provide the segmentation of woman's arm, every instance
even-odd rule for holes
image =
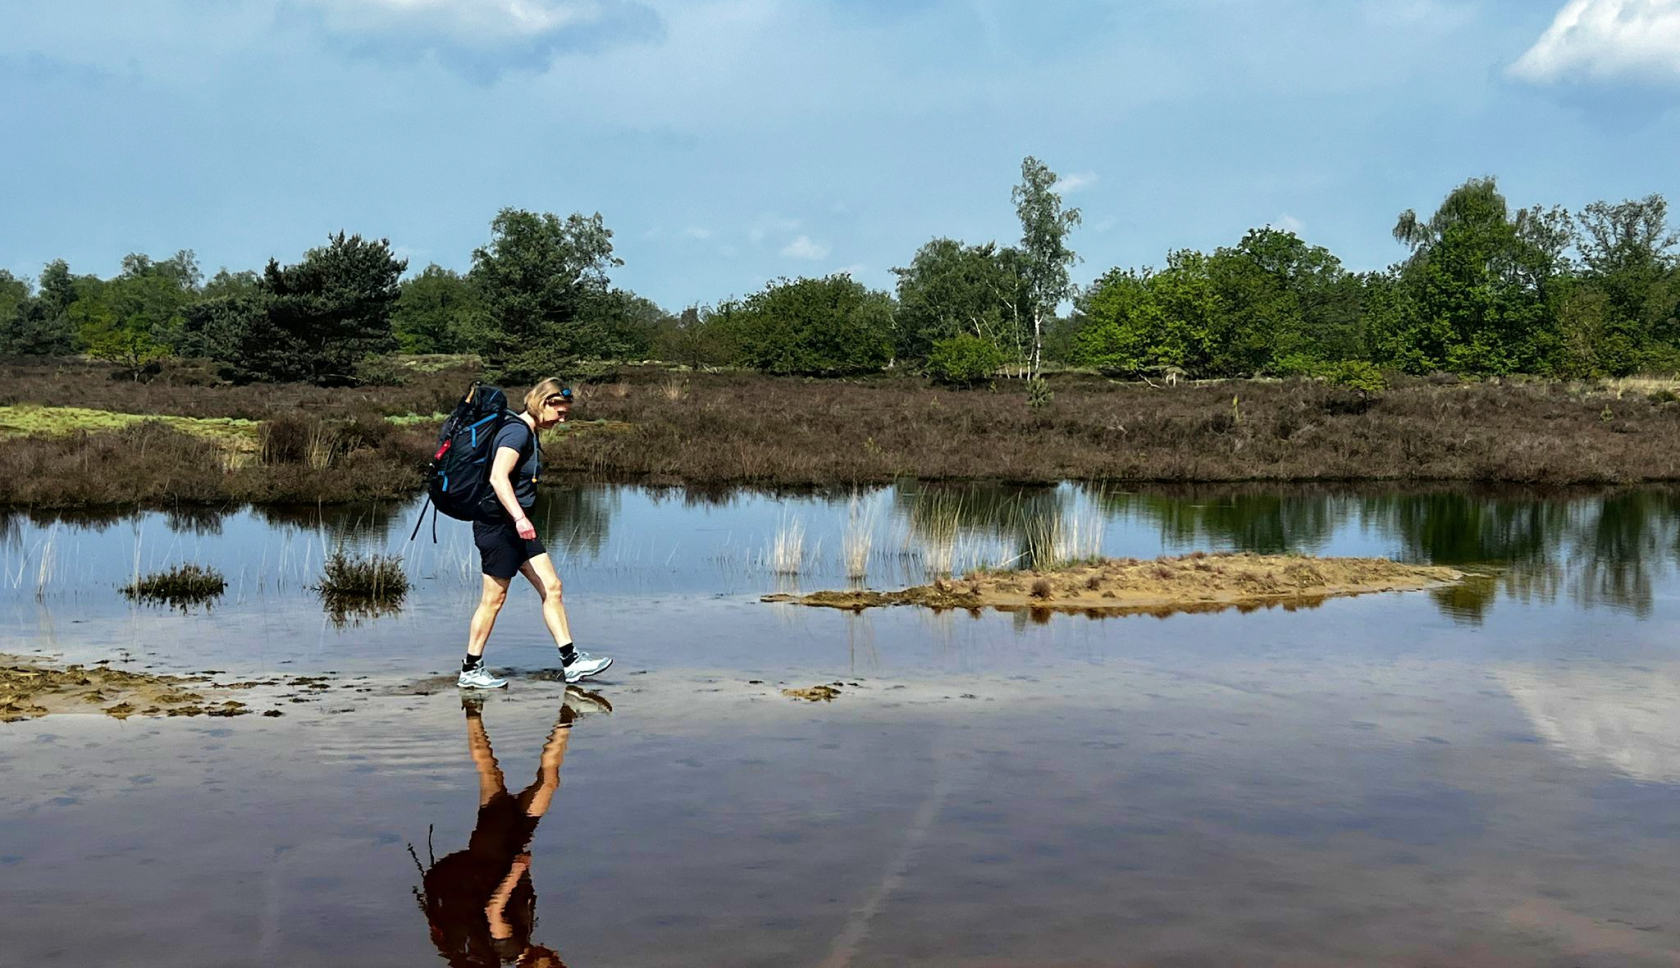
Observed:
[[[511,480],[511,474],[523,456],[517,449],[503,446],[497,449],[490,474],[490,483],[499,501],[514,522],[519,537],[526,540],[536,538],[535,530],[518,501]]]

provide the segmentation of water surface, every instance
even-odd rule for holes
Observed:
[[[1673,492],[1102,491],[1068,486],[1042,490],[902,488],[854,496],[699,495],[618,487],[545,491],[541,527],[559,563],[580,644],[620,660],[596,690],[613,709],[576,697],[558,793],[532,835],[520,899],[535,914],[528,939],[572,965],[1675,965],[1680,857],[1680,650],[1675,649],[1679,505]],[[449,684],[478,584],[464,527],[449,521],[407,543],[416,507],[69,520],[13,516],[0,526],[0,651],[246,678],[332,673],[325,699],[299,704],[265,695],[283,717],[204,721],[61,716],[0,727],[0,966],[81,963],[224,965],[444,963],[425,904],[425,870],[468,845],[482,788],[471,750],[475,714],[514,794],[527,787],[566,702],[530,591],[517,588],[491,642],[491,664],[514,671],[514,687],[469,711]],[[1062,551],[1145,557],[1200,548],[1388,556],[1475,567],[1487,577],[1452,591],[1335,600],[1310,609],[1111,619],[889,610],[855,614],[759,604],[765,591],[844,585],[848,536],[868,532],[867,583],[892,587],[941,569],[1030,560]],[[401,553],[417,588],[401,615],[336,624],[309,590],[324,554],[337,546]],[[216,565],[231,581],[220,605],[188,613],[128,605],[115,590],[136,572],[184,560]],[[843,682],[835,703],[792,703],[779,688]],[[798,575],[777,574],[799,529]]]

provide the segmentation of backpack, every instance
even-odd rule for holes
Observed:
[[[497,387],[476,382],[443,424],[438,437],[438,446],[425,471],[428,501],[434,508],[434,541],[436,511],[462,521],[492,520],[502,509],[489,480],[497,434],[508,422],[520,419],[509,407],[505,393]],[[528,459],[528,448],[536,443],[532,433],[520,450],[523,459]],[[410,540],[418,534],[418,521]],[[425,509],[423,504],[421,518],[423,522]]]

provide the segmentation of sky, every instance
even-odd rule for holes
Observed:
[[[1493,174],[1513,205],[1583,205],[1659,193],[1680,199],[1680,0],[863,0],[115,0],[0,0],[0,267],[27,276],[59,257],[78,272],[113,275],[125,253],[194,250],[207,273],[292,261],[339,230],[388,239],[416,273],[430,262],[465,271],[500,208],[603,214],[623,262],[612,280],[673,310],[755,292],[771,279],[845,272],[879,289],[932,237],[1012,243],[1020,234],[1009,192],[1029,154],[1060,174],[1063,199],[1085,217],[1070,239],[1082,283],[1115,266],[1162,265],[1169,250],[1232,245],[1254,226],[1288,228],[1359,269],[1382,268],[1403,254],[1389,232],[1402,209],[1430,213],[1454,185]]]

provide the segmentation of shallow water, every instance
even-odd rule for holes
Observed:
[[[543,510],[581,645],[619,658],[595,691],[612,705],[571,724],[558,793],[529,841],[530,938],[573,965],[1675,965],[1680,851],[1680,648],[1676,648],[1680,501],[1668,490],[1562,494],[1257,491],[1105,493],[1067,487],[1046,491],[879,492],[861,497],[692,496],[624,488],[552,492]],[[463,526],[448,521],[410,546],[411,509],[171,519],[161,513],[97,523],[14,518],[0,528],[0,651],[169,671],[225,670],[225,678],[333,674],[319,701],[252,698],[286,715],[207,721],[58,716],[0,727],[0,966],[69,963],[224,965],[443,963],[420,890],[425,868],[468,845],[480,796],[467,712],[449,682],[476,587]],[[884,610],[860,615],[759,604],[764,591],[844,585],[843,543],[871,523],[870,585],[919,581],[930,564],[963,567],[1043,554],[1050,545],[1138,558],[1202,547],[1391,556],[1482,567],[1490,577],[1459,590],[1334,600],[1312,609],[1114,619]],[[480,720],[513,793],[527,787],[564,702],[530,591],[517,589],[491,643],[491,664],[516,672],[512,689],[485,700]],[[337,544],[402,553],[417,587],[403,614],[335,625],[305,586]],[[128,605],[115,591],[140,570],[191,560],[222,568],[231,590],[216,608],[185,613]],[[798,523],[806,529],[799,576],[777,575],[774,545]],[[843,682],[834,703],[790,702],[780,688]]]

